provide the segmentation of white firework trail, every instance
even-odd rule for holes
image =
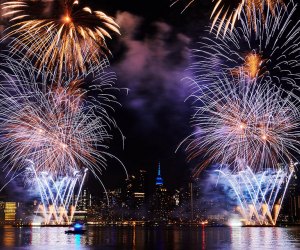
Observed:
[[[240,22],[232,31],[224,34],[224,36],[218,36],[219,28],[213,28],[210,35],[206,36],[199,43],[199,48],[193,50],[193,62],[190,68],[193,74],[190,79],[201,84],[212,85],[216,83],[222,74],[237,75],[242,71],[250,78],[264,78],[279,87],[283,86],[286,91],[299,91],[300,69],[299,59],[300,57],[300,39],[299,35],[300,29],[300,21],[296,19],[296,4],[291,2],[285,6],[276,6],[274,16],[269,9],[265,12],[255,11],[249,23],[246,13],[242,11]],[[226,29],[224,24],[221,29]]]
[[[8,175],[12,172],[17,173],[28,167],[28,159],[33,162],[37,173],[46,172],[50,174],[54,180],[63,176],[70,176],[75,171],[79,171],[88,168],[105,188],[99,176],[107,165],[107,157],[118,161],[127,173],[125,168],[119,159],[109,152],[109,145],[112,138],[112,132],[114,128],[119,130],[114,119],[110,115],[109,109],[113,110],[114,103],[116,103],[116,98],[105,90],[112,88],[111,84],[113,80],[109,75],[103,74],[96,78],[103,83],[90,85],[93,91],[82,89],[83,79],[77,79],[66,82],[61,81],[57,82],[53,80],[48,83],[49,77],[48,73],[37,75],[35,69],[30,66],[30,60],[27,65],[24,61],[18,62],[3,55],[2,60],[6,62],[0,66],[5,66],[6,70],[1,71],[2,82],[0,88],[0,133],[2,154],[1,159],[7,162],[5,166]]]
[[[292,160],[297,161],[295,156],[299,155],[300,143],[300,136],[299,127],[300,117],[299,102],[274,85],[268,82],[264,83],[255,79],[251,80],[247,77],[240,76],[238,79],[234,77],[232,79],[225,77],[219,80],[218,86],[212,89],[196,85],[200,88],[189,97],[195,99],[195,112],[192,118],[192,122],[195,132],[185,139],[180,146],[184,146],[189,155],[188,160],[202,158],[202,162],[196,169],[196,174],[200,172],[203,168],[211,164],[230,165],[233,171],[240,171],[241,166],[249,166],[254,172],[263,170],[271,167],[276,169],[279,163],[284,164],[289,164]]]

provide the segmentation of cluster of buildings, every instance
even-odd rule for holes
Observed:
[[[173,223],[171,224],[196,223],[225,224],[234,211],[232,207],[223,200],[210,196],[204,196],[202,188],[198,184],[200,180],[196,180],[179,189],[168,190],[164,183],[161,173],[161,167],[159,163],[156,178],[154,181],[155,185],[153,192],[146,191],[149,189],[147,182],[147,172],[144,170],[137,171],[135,175],[130,175],[118,188],[104,192],[100,195],[93,194],[87,189],[83,189],[78,200],[77,207],[73,220],[83,220],[89,223],[94,224],[150,224]],[[37,208],[39,204],[38,200],[34,200],[26,202],[27,203],[12,201],[7,197],[0,197],[0,224],[29,224],[38,220],[42,215],[38,212]],[[296,171],[290,182],[278,222],[293,223],[300,223],[300,198],[299,171]]]

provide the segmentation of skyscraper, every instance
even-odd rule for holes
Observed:
[[[300,179],[298,168],[295,168],[295,170],[291,179],[289,185],[287,192],[287,198],[285,203],[289,205],[287,207],[288,209],[289,221],[293,223],[296,223],[300,221],[300,192],[299,177]]]
[[[155,184],[155,190],[151,203],[151,209],[152,217],[153,221],[158,222],[164,222],[168,220],[169,215],[169,211],[170,199],[168,195],[167,190],[164,186],[163,179],[161,175],[161,168],[160,163],[159,161],[158,167],[158,171]]]
[[[140,220],[145,219],[146,215],[145,192],[145,177],[147,173],[145,170],[140,169],[132,175],[129,175],[125,182],[123,187],[122,190],[122,204],[124,219],[133,219]]]
[[[163,180],[161,176],[161,172],[160,161],[158,164],[158,173],[156,179],[156,186],[163,186]]]

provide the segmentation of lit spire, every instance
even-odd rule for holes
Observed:
[[[163,180],[161,176],[160,163],[159,161],[158,166],[158,174],[156,178],[156,185],[161,185],[159,186],[163,185]]]
[[[160,166],[160,162],[159,160],[158,167],[158,176],[161,176]]]

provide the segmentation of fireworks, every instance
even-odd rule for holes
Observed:
[[[272,167],[276,169],[279,163],[288,164],[295,156],[299,152],[300,146],[299,140],[300,134],[298,130],[300,121],[299,104],[290,96],[283,97],[285,93],[280,89],[269,83],[258,82],[245,77],[229,79],[225,77],[219,84],[218,88],[210,89],[199,89],[198,93],[191,96],[196,98],[197,104],[193,120],[195,131],[189,138],[185,140],[186,145],[186,149],[189,153],[189,159],[193,159],[198,157],[202,157],[206,160],[200,167],[196,169],[196,174],[200,172],[206,165],[219,163],[221,165],[229,166],[235,171],[240,171],[240,168],[247,165],[255,171],[260,171]]]
[[[41,204],[38,205],[36,213],[38,213],[43,216],[44,220],[44,224],[67,224],[71,223],[73,218],[76,206],[78,202],[84,181],[87,173],[87,168],[82,171],[73,171],[72,175],[66,175],[55,180],[53,178],[48,172],[38,172],[36,171],[34,162],[28,161],[29,167],[26,168],[25,177],[31,181],[33,187],[38,189],[41,199]],[[79,187],[76,193],[75,190],[76,184],[79,184]]]
[[[284,7],[277,7],[275,16],[268,13],[265,17],[259,12],[255,14],[251,23],[247,21],[246,13],[242,11],[241,24],[234,28],[231,33],[227,33],[225,37],[215,37],[219,31],[217,28],[212,29],[213,37],[205,37],[200,44],[200,49],[194,50],[195,63],[191,67],[195,74],[195,80],[212,84],[224,73],[237,75],[241,71],[246,74],[251,78],[262,77],[278,86],[285,85],[285,89],[299,89],[297,82],[300,78],[299,49],[299,38],[298,34],[300,30],[299,22],[294,22],[293,19],[297,5],[291,3]]]
[[[4,39],[12,37],[10,53],[15,54],[21,52],[28,58],[35,62],[36,67],[41,70],[45,68],[48,72],[61,78],[63,74],[73,74],[77,75],[86,74],[94,65],[101,65],[101,60],[110,52],[105,41],[105,37],[111,38],[109,31],[119,33],[119,28],[113,19],[102,12],[98,11],[94,11],[87,7],[81,5],[78,0],[60,0],[58,6],[47,15],[38,16],[46,10],[47,6],[32,0],[19,0],[17,1],[8,1],[2,5],[2,9],[7,12],[3,15],[10,16],[10,22],[16,22],[9,29]],[[35,7],[39,3],[39,8]]]
[[[31,0],[12,0],[2,4],[2,11],[11,24],[6,30],[2,41],[8,41],[8,56],[1,55],[0,70],[1,83],[0,90],[0,136],[2,153],[0,159],[7,161],[4,167],[11,179],[7,184],[22,173],[25,184],[31,184],[39,190],[41,201],[38,207],[38,212],[44,216],[45,224],[52,222],[58,224],[71,222],[76,208],[77,200],[70,202],[76,190],[75,186],[79,183],[78,198],[88,169],[99,182],[105,188],[99,176],[107,164],[107,158],[115,159],[125,168],[121,162],[113,155],[108,152],[110,142],[112,138],[112,128],[120,131],[110,113],[117,102],[115,96],[111,94],[112,84],[115,79],[115,74],[105,70],[109,64],[107,54],[111,54],[106,43],[106,38],[111,38],[112,33],[119,34],[119,27],[113,19],[100,11],[94,11],[89,7],[81,5],[78,0],[57,0],[48,2]]]
[[[58,224],[71,223],[75,212],[78,198],[88,169],[106,190],[99,176],[106,167],[108,157],[118,161],[126,170],[122,163],[113,155],[108,152],[112,129],[119,129],[110,114],[116,101],[111,92],[115,77],[114,73],[104,70],[108,65],[105,60],[101,60],[101,66],[96,64],[93,76],[92,84],[86,84],[87,78],[82,77],[70,78],[66,81],[59,80],[47,71],[41,71],[33,67],[30,60],[15,60],[8,56],[1,55],[1,68],[0,75],[2,79],[0,89],[0,136],[2,153],[0,159],[6,161],[5,167],[8,175],[12,176],[6,185],[21,173],[25,176],[24,183],[29,184],[39,191],[41,200],[36,212],[44,217],[44,224],[54,223]],[[72,200],[76,192],[77,200]]]
[[[298,156],[300,151],[300,140],[299,125],[300,120],[299,95],[300,66],[299,61],[300,52],[299,43],[300,22],[294,20],[296,7],[292,0],[286,6],[283,0],[244,0],[240,1],[212,0],[215,4],[211,14],[212,24],[209,31],[210,37],[204,37],[200,44],[200,49],[195,49],[191,66],[192,76],[187,78],[192,86],[192,93],[189,97],[194,99],[194,114],[192,118],[194,132],[183,141],[179,147],[184,146],[188,154],[188,159],[202,162],[195,168],[194,176],[198,175],[204,167],[214,164],[219,167],[219,178],[225,177],[232,189],[240,205],[237,209],[246,224],[275,225],[291,177],[294,171],[291,167]],[[190,0],[183,11],[195,1]]]
[[[222,30],[223,34],[227,34],[226,33],[230,27],[231,32],[236,23],[240,18],[242,12],[246,13],[247,20],[250,24],[252,17],[256,15],[257,12],[262,13],[267,9],[268,12],[271,12],[272,15],[276,15],[276,9],[278,5],[285,6],[283,0],[236,0],[232,1],[232,0],[228,1],[224,0],[212,0],[215,4],[212,11],[210,18],[212,19],[212,24],[211,29],[215,28],[218,30],[217,35],[221,32],[221,28],[222,26],[226,27]],[[196,1],[194,0],[189,0],[180,2],[185,2],[185,6],[181,13],[182,13]],[[172,6],[181,0],[176,0],[170,5]]]
[[[249,225],[275,225],[280,211],[285,194],[294,170],[290,171],[288,168],[283,168],[276,171],[270,169],[255,174],[250,167],[246,167],[245,170],[233,174],[228,170],[218,170],[222,177],[225,178],[230,185],[236,196],[239,203],[235,210],[241,214],[244,224]],[[283,192],[281,192],[282,186],[283,188]]]
[[[111,126],[117,126],[106,110],[109,105],[108,100],[114,101],[107,95],[103,94],[103,100],[98,96],[97,102],[88,101],[83,98],[86,92],[77,87],[81,84],[81,80],[73,80],[67,83],[59,83],[48,85],[48,86],[34,78],[32,73],[27,74],[18,68],[18,64],[10,63],[9,68],[14,72],[19,72],[11,76],[6,73],[1,74],[8,80],[2,82],[0,90],[1,101],[0,102],[1,116],[0,133],[2,144],[2,158],[9,157],[11,171],[24,168],[28,166],[28,159],[35,163],[35,171],[39,173],[45,171],[52,175],[54,178],[59,176],[70,175],[70,171],[79,170],[83,168],[88,168],[97,176],[106,165],[106,157],[115,157],[107,152],[108,146],[108,142],[112,137],[110,133]]]
[[[190,6],[196,1],[194,0],[187,0],[185,4],[185,6],[181,13],[182,13]],[[171,5],[172,6],[180,1],[181,0],[174,0]]]
[[[268,13],[269,11],[274,16],[276,16],[276,8],[279,3],[283,8],[285,6],[282,0],[243,0],[235,1],[213,0],[215,3],[211,16],[212,19],[213,17],[212,30],[215,26],[217,29],[217,36],[220,32],[223,25],[224,27],[222,33],[226,34],[228,27],[232,31],[235,25],[237,20],[239,19],[243,11],[246,16],[247,21],[249,25],[252,20],[256,20],[256,14],[260,13],[262,16],[266,8]]]

